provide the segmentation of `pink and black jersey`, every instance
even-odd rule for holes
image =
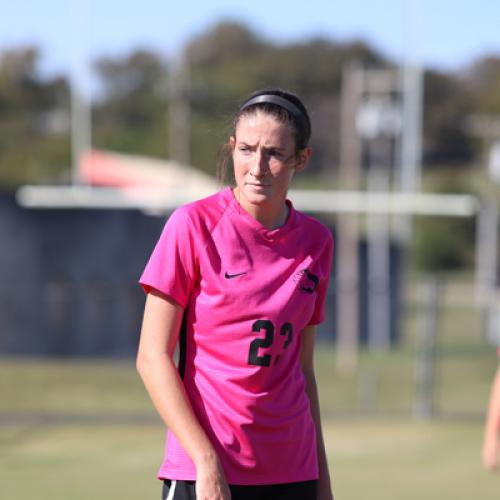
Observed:
[[[318,221],[295,210],[288,200],[289,215],[285,224],[278,229],[268,230],[241,208],[229,187],[220,193],[177,209],[169,218],[140,280],[145,290],[156,289],[169,296],[186,310],[181,333],[179,370],[195,413],[217,451],[229,483],[245,485],[283,483],[309,480],[318,478],[315,426],[310,411],[300,360],[301,332],[306,326],[321,323],[332,260],[333,243],[330,231]],[[159,472],[159,478],[196,480],[195,465],[170,432],[167,438],[165,458]]]

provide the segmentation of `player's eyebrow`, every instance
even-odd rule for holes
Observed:
[[[286,149],[280,146],[275,146],[271,145],[269,146],[263,146],[262,149],[266,150],[270,150],[278,152],[282,152],[286,151]]]
[[[285,153],[287,148],[280,145],[274,145],[270,144],[272,145],[266,145],[262,146],[262,150],[263,150],[267,152],[272,151],[272,152]],[[237,141],[237,147],[247,147],[252,149],[256,149],[258,145],[258,143],[252,144],[245,140],[241,140]]]
[[[239,140],[238,142],[237,140],[237,145],[240,146],[244,146],[252,148],[255,148],[256,146],[256,144],[251,144],[248,142],[244,140]]]

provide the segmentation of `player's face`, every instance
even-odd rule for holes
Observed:
[[[235,136],[230,139],[232,150],[235,178],[238,190],[240,203],[247,209],[261,205],[271,205],[278,206],[283,205],[294,172],[304,169],[310,156],[310,148],[297,152],[294,138],[289,125],[278,122],[273,116],[260,112],[254,114],[241,117],[236,127]]]

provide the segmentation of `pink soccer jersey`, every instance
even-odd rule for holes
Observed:
[[[229,187],[220,193],[177,209],[169,218],[140,280],[146,292],[153,288],[169,296],[186,310],[181,333],[179,370],[195,413],[218,453],[229,483],[246,485],[284,483],[316,479],[318,475],[315,428],[305,390],[305,381],[300,364],[301,332],[306,326],[321,323],[331,266],[333,243],[330,231],[318,221],[295,210],[288,200],[290,210],[286,223],[278,229],[268,230],[242,209],[231,191]],[[159,478],[196,480],[195,465],[172,434],[168,433],[164,460],[159,472]]]

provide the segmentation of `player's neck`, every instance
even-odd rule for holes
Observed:
[[[285,204],[283,208],[279,214],[275,218],[262,217],[258,218],[259,222],[264,226],[270,230],[276,229],[282,226],[286,223],[287,217],[288,217],[289,207]]]
[[[241,207],[252,217],[269,230],[277,229],[285,224],[289,213],[289,207],[285,199],[279,200],[274,199],[267,202],[256,203],[252,203],[247,200],[246,197],[240,195],[238,188],[235,188],[233,192],[236,199]]]
[[[242,207],[261,224],[268,229],[271,230],[277,229],[285,224],[288,216],[289,210],[288,206],[285,202],[282,204],[277,206],[265,205],[252,205],[248,208]]]

